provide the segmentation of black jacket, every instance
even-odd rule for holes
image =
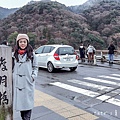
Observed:
[[[112,43],[108,48],[109,52],[108,50],[108,54],[114,54],[115,47]]]

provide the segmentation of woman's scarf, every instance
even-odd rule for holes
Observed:
[[[26,53],[26,50],[18,50],[18,54],[22,55]]]

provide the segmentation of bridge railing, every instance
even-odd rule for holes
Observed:
[[[102,60],[100,59],[105,58],[107,62],[108,58],[108,50],[96,50],[95,54],[98,61],[99,59]],[[115,50],[114,56],[114,60],[120,61],[120,50]],[[79,50],[75,50],[77,53],[79,57]],[[86,58],[87,60],[87,56],[86,54]]]

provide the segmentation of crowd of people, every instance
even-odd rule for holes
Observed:
[[[79,50],[81,62],[85,62],[86,55],[88,59],[88,63],[93,63],[94,61],[94,57],[96,49],[94,47],[94,45],[93,47],[90,43],[86,49],[85,47],[82,42],[79,48]]]
[[[81,62],[85,62],[86,59],[84,58],[87,58],[88,63],[93,63],[94,61],[94,56],[96,52],[96,51],[95,47],[91,44],[87,45],[89,46],[87,47],[86,48],[82,42],[79,47],[79,51],[80,57]],[[111,41],[108,47],[108,56],[109,64],[113,64],[114,58],[115,46],[113,42],[114,41]]]

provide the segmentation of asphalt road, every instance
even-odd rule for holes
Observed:
[[[72,72],[71,72],[67,69],[61,70],[54,73],[49,73],[44,69],[40,69],[38,75],[38,77],[36,81],[36,88],[53,96],[80,108],[90,112],[98,116],[103,120],[120,120],[120,73],[119,69],[115,69],[107,67],[100,67],[96,66],[86,65],[79,64],[79,65],[76,71]]]

